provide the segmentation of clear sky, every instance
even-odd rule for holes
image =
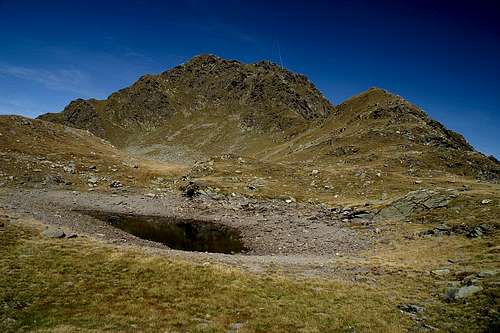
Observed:
[[[500,1],[477,0],[473,1],[420,0],[382,1],[292,1],[216,1],[158,1],[52,0],[48,1],[0,0],[0,114],[20,114],[33,117],[42,113],[59,111],[74,98],[104,98],[114,91],[129,85],[143,74],[161,72],[201,53],[209,53],[249,63],[265,59],[280,63],[280,52],[284,67],[308,76],[331,102],[336,104],[372,86],[381,87],[400,95],[417,105],[446,126],[461,133],[480,151],[500,158]]]

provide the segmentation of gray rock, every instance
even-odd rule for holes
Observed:
[[[1,326],[10,327],[11,327],[15,325],[16,324],[16,320],[12,318],[8,317],[7,318],[3,320],[2,324],[4,324]]]
[[[486,270],[478,273],[477,276],[483,278],[492,277],[498,274],[498,271],[494,270]]]
[[[468,275],[462,279],[462,284],[468,285],[472,285],[473,283],[477,281],[476,276],[476,274],[472,274]]]
[[[229,327],[228,333],[237,333],[243,326],[243,324],[241,323],[232,323]]]
[[[199,331],[211,331],[210,327],[211,327],[209,323],[207,322],[201,322],[196,325],[196,329]]]
[[[243,326],[243,324],[241,323],[232,323],[229,328],[231,329],[238,330],[242,328]]]
[[[412,213],[432,209],[443,207],[448,205],[454,195],[453,193],[441,193],[427,189],[423,189],[421,190],[413,191],[408,193],[403,197],[393,202],[388,206],[379,211],[377,218],[382,219],[403,219],[409,217]]]
[[[450,270],[448,269],[439,269],[431,271],[432,274],[436,276],[444,276],[450,274]]]
[[[403,312],[414,314],[422,313],[424,310],[425,309],[421,306],[413,304],[402,304],[397,307]]]
[[[479,226],[478,227],[474,227],[466,236],[469,238],[475,238],[480,237],[484,235],[484,231],[485,231],[483,227]]]
[[[70,164],[67,166],[63,166],[63,170],[68,173],[73,173],[73,175],[76,171],[75,165],[74,164]]]
[[[76,233],[72,232],[71,232],[65,237],[69,239],[77,238],[78,236]]]
[[[257,188],[263,187],[265,186],[267,182],[264,179],[260,178],[256,178],[252,180],[249,185],[254,187]]]
[[[442,195],[436,195],[430,197],[421,203],[429,209],[443,207],[447,206],[451,199],[450,197]]]
[[[48,175],[46,178],[47,185],[48,184],[55,185],[64,183],[66,182],[64,178],[58,175]]]
[[[438,236],[451,235],[455,232],[453,232],[451,227],[445,224],[441,224],[436,227],[432,229],[420,233],[418,234],[425,236],[425,235]]]
[[[49,238],[63,238],[65,237],[65,233],[60,229],[48,228],[49,229],[45,229],[41,234],[43,236]]]
[[[119,188],[123,187],[123,185],[120,181],[116,180],[114,180],[110,185],[110,187],[115,188]]]
[[[90,177],[87,182],[90,184],[93,184],[94,185],[98,183],[99,181],[100,180],[96,177]]]
[[[484,289],[483,288],[479,286],[472,285],[470,286],[466,286],[459,288],[449,288],[445,294],[445,298],[450,301],[457,300],[469,297]]]

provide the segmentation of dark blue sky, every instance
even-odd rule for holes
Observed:
[[[419,106],[446,126],[463,134],[480,151],[500,157],[500,7],[496,1],[403,1],[194,1],[77,1],[56,1],[0,0],[0,114],[19,114],[34,116],[44,112],[59,111],[71,100],[80,97],[105,98],[111,93],[130,84],[145,73],[158,73],[201,53],[212,53],[227,58],[250,62],[266,59],[279,63],[278,44],[285,67],[308,76],[334,105],[372,86],[379,86],[402,96]]]

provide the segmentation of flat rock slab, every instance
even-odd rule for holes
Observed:
[[[431,270],[431,274],[435,275],[436,276],[444,276],[450,274],[450,270],[448,269],[437,269],[432,271]]]
[[[43,236],[49,238],[63,238],[65,237],[65,233],[60,229],[54,229],[50,228],[45,230],[40,234]]]
[[[377,219],[403,219],[409,217],[412,213],[427,210],[444,207],[446,207],[455,195],[452,193],[442,193],[426,189],[414,191],[408,193],[403,197],[393,202],[388,206],[382,209],[378,214]]]

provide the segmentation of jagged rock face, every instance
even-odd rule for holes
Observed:
[[[229,61],[213,56],[207,55],[193,58],[191,61],[161,74],[160,78],[174,87],[182,88],[190,93],[195,99],[199,96],[210,103],[245,107],[250,107],[264,113],[274,109],[281,111],[292,111],[306,119],[312,119],[328,115],[334,109],[331,105],[305,76],[298,74],[292,73],[276,65],[266,61],[253,64],[243,64],[237,61]]]
[[[114,122],[120,124],[131,127],[137,126],[150,127],[154,127],[161,123],[176,111],[172,104],[172,99],[168,93],[168,89],[157,76],[147,75],[142,77],[135,83],[131,87],[123,89],[111,95],[105,102],[103,116],[108,117]]]
[[[268,62],[249,64],[226,60],[210,55],[202,55],[192,59],[187,63],[176,67],[159,75],[145,75],[131,86],[114,93],[106,101],[92,101],[76,100],[66,107],[62,117],[43,115],[41,119],[59,122],[80,128],[88,129],[98,135],[105,136],[101,123],[111,123],[117,126],[127,128],[156,129],[169,120],[175,113],[208,112],[221,112],[239,117],[242,127],[266,131],[279,130],[306,123],[311,120],[327,116],[334,108],[305,77],[288,71]],[[95,112],[97,103],[102,112]]]
[[[73,101],[65,108],[63,112],[59,114],[55,113],[51,113],[45,114],[39,117],[40,119],[64,124],[64,125],[88,130],[99,136],[103,137],[105,133],[100,121],[96,108],[97,100],[90,100],[78,99]]]
[[[473,147],[468,144],[462,135],[447,129],[440,123],[432,119],[424,112],[412,104],[400,97],[378,88],[372,88],[366,92],[354,97],[338,106],[332,118],[336,120],[346,118],[346,127],[358,128],[358,136],[360,131],[364,131],[364,134],[373,134],[387,137],[392,135],[405,141],[427,146],[458,149],[472,151]]]

